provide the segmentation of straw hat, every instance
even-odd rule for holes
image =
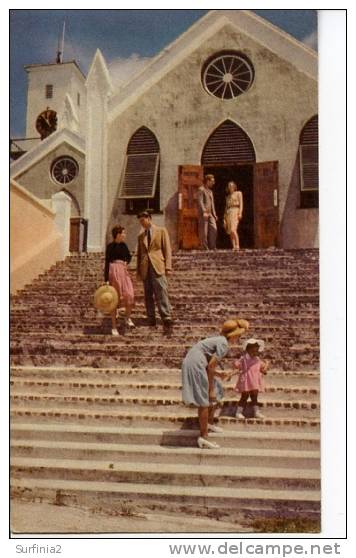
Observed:
[[[252,338],[248,339],[243,342],[243,349],[245,352],[248,345],[253,345],[257,344],[259,352],[261,352],[264,350],[265,344],[263,340]]]
[[[118,303],[118,296],[117,292],[115,288],[109,285],[104,285],[99,287],[94,294],[94,306],[99,310],[104,313],[111,313],[117,307]]]
[[[249,322],[243,319],[235,318],[237,319],[231,319],[224,322],[221,329],[221,334],[228,338],[241,335],[249,328]]]

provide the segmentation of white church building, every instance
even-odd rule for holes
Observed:
[[[317,54],[313,50],[251,12],[238,10],[215,10],[208,13],[125,82],[117,85],[100,50],[96,53],[86,77],[75,61],[27,65],[28,89],[26,136],[35,139],[23,144],[31,146],[11,164],[11,177],[21,186],[40,199],[50,200],[61,191],[70,206],[70,250],[103,251],[114,223],[127,227],[127,240],[131,249],[135,248],[139,225],[136,215],[142,209],[151,208],[155,222],[168,228],[174,249],[193,249],[199,246],[195,193],[206,173],[215,175],[214,197],[219,219],[218,248],[229,248],[229,240],[221,225],[224,208],[227,182],[234,179],[244,196],[244,215],[239,227],[241,248],[305,248],[318,246],[318,115]]]

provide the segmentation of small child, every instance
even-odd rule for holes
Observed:
[[[229,375],[229,378],[239,373],[239,376],[235,387],[235,391],[241,394],[236,413],[236,419],[245,419],[243,411],[250,396],[253,408],[254,418],[262,419],[266,417],[259,411],[258,404],[258,392],[263,391],[262,374],[267,374],[268,364],[266,361],[262,361],[258,356],[259,352],[263,351],[264,347],[264,341],[252,338],[244,342],[244,353],[242,357],[234,362],[234,367],[240,372],[235,372]]]

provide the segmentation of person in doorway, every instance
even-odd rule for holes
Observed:
[[[199,232],[199,237],[202,249],[207,250],[216,250],[217,226],[217,216],[214,202],[214,198],[212,190],[216,180],[212,174],[207,174],[204,178],[204,183],[198,190],[197,200],[198,206]]]
[[[168,292],[168,287],[167,276],[171,274],[172,268],[172,257],[171,246],[167,228],[157,226],[152,223],[151,214],[147,211],[143,211],[137,216],[141,225],[143,230],[138,236],[137,259],[137,276],[143,281],[146,312],[149,326],[156,326],[155,301],[162,320],[165,334],[170,334],[173,326],[172,313]]]
[[[242,192],[237,189],[237,185],[234,181],[230,181],[227,186],[227,192],[225,209],[224,216],[224,227],[231,240],[233,250],[239,250],[240,248],[238,233],[238,224],[242,217],[243,207],[243,199]]]
[[[258,402],[258,393],[263,390],[262,375],[267,374],[268,362],[261,360],[258,355],[264,348],[264,343],[262,340],[251,338],[244,343],[244,353],[242,357],[234,363],[234,368],[238,371],[228,375],[229,380],[233,375],[240,374],[235,387],[235,391],[241,394],[236,413],[236,419],[245,419],[243,412],[249,398],[250,398],[253,408],[253,418],[262,419],[266,417],[259,411]]]
[[[131,314],[134,303],[134,291],[132,282],[127,267],[131,260],[131,255],[125,242],[126,234],[125,228],[121,226],[114,226],[112,230],[113,241],[107,245],[105,257],[104,280],[114,287],[118,293],[119,303],[125,307],[125,322],[128,327],[133,328],[136,326],[131,319]],[[117,311],[116,309],[111,312],[112,328],[112,334],[116,336],[118,335],[116,316]]]
[[[216,378],[224,379],[227,374],[216,369],[220,360],[227,355],[229,348],[249,327],[249,323],[243,319],[231,319],[224,322],[221,329],[220,335],[209,337],[198,342],[189,350],[182,363],[182,398],[184,403],[198,407],[198,416],[200,431],[200,435],[197,440],[198,447],[212,449],[220,447],[208,439],[208,431],[219,433],[223,430],[214,424],[214,415],[216,408],[216,402],[223,398],[223,388],[221,382]]]

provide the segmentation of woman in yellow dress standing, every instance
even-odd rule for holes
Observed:
[[[233,250],[239,250],[240,246],[239,243],[239,239],[237,231],[239,222],[242,217],[243,207],[243,199],[242,192],[237,190],[237,186],[235,182],[229,181],[227,187],[227,192],[225,209],[224,218],[224,226],[226,231],[230,236],[231,241]]]

